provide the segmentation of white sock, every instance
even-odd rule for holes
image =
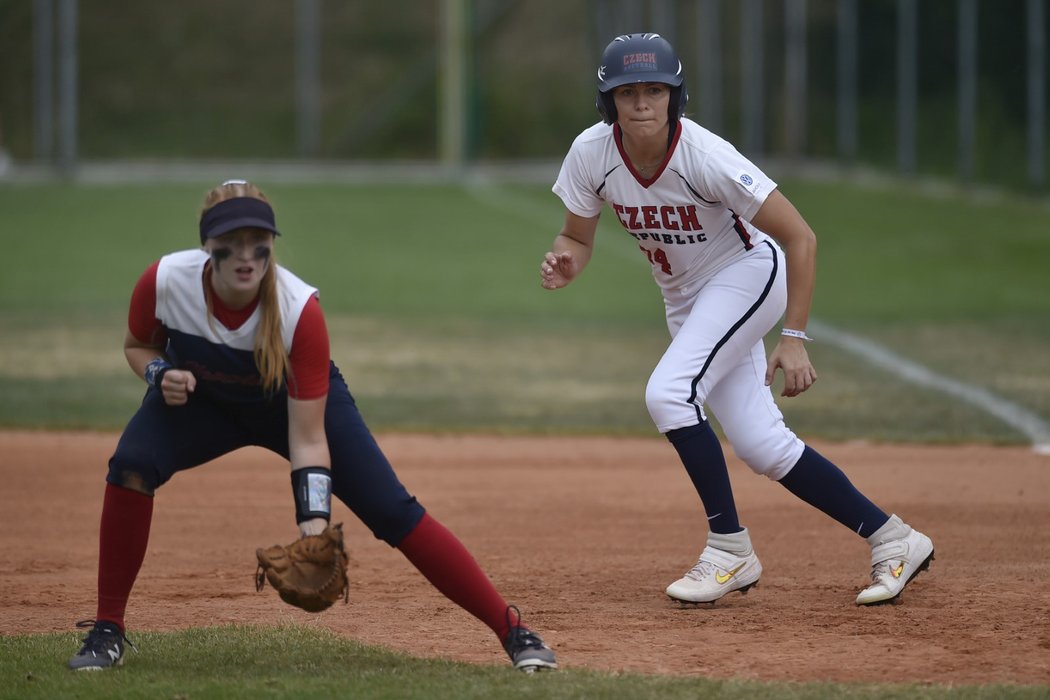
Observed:
[[[889,520],[880,528],[867,538],[869,545],[873,547],[886,542],[903,539],[910,534],[911,528],[901,520],[896,514],[890,516]]]
[[[722,534],[709,532],[707,539],[707,544],[711,547],[741,556],[746,556],[752,553],[752,546],[747,528],[744,528],[741,532],[729,534]]]

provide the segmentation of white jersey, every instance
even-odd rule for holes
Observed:
[[[193,249],[170,254],[161,258],[157,271],[156,288],[156,318],[164,324],[168,331],[193,336],[212,344],[223,345],[238,350],[253,351],[256,334],[262,318],[262,307],[257,307],[247,321],[233,331],[217,323],[209,323],[206,298],[202,291],[202,277],[205,263],[211,258],[205,250]],[[277,297],[281,312],[283,345],[286,351],[290,351],[294,334],[303,308],[310,297],[317,295],[318,291],[278,264]]]
[[[689,119],[681,119],[667,154],[652,178],[646,179],[635,171],[623,147],[619,126],[599,123],[583,131],[572,143],[553,189],[571,213],[588,218],[597,216],[607,201],[625,230],[636,239],[642,252],[652,264],[653,277],[663,290],[674,290],[687,285],[725,266],[768,238],[749,222],[777,184],[735,149],[733,145]]]
[[[269,395],[262,389],[259,371],[254,359],[254,342],[263,317],[262,305],[256,307],[246,321],[235,329],[226,328],[222,323],[210,322],[202,279],[205,265],[210,256],[205,250],[196,249],[165,255],[157,266],[155,316],[165,327],[168,341],[165,352],[176,367],[192,371],[196,375],[198,392],[224,402],[251,403],[267,400]],[[286,351],[291,352],[293,338],[306,302],[318,291],[288,271],[277,265],[277,299],[280,311],[283,344]]]

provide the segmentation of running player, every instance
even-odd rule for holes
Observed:
[[[339,371],[330,359],[329,338],[316,290],[276,263],[273,254],[277,230],[272,206],[254,184],[230,180],[207,193],[200,221],[200,248],[166,255],[145,270],[132,294],[124,351],[131,370],[148,384],[142,404],[125,429],[110,462],[101,518],[97,613],[95,619],[77,625],[90,630],[68,667],[78,670],[101,670],[123,662],[126,606],[146,551],[156,489],[180,471],[193,468],[249,444],[265,447],[289,460],[296,518],[302,536],[321,533],[330,522],[332,494],[344,502],[380,539],[397,548],[439,591],[489,626],[497,634],[516,669],[556,668],[555,654],[522,623],[516,607],[507,604],[464,546],[403,487],[366,426]]]
[[[801,441],[786,425],[769,389],[778,368],[784,375],[783,397],[797,397],[818,379],[804,345],[814,283],[816,240],[808,224],[771,179],[727,142],[682,115],[688,98],[680,61],[671,45],[655,33],[617,36],[604,51],[598,71],[597,108],[604,121],[584,130],[572,143],[553,189],[566,206],[565,223],[539,268],[544,289],[561,289],[579,275],[590,259],[603,202],[636,241],[662,291],[671,343],[650,377],[646,391],[647,408],[655,424],[675,448],[702,501],[710,527],[705,545],[694,568],[665,589],[669,597],[684,602],[713,602],[733,590],[745,592],[758,582],[762,569],[746,528],[740,524],[721,445],[708,423],[704,406],[718,419],[737,456],[757,473],[765,475],[867,540],[871,550],[871,582],[855,599],[862,606],[894,601],[909,581],[933,559],[933,542],[894,515],[887,515],[855,488],[841,470]],[[767,359],[762,339],[783,318],[780,340]]]

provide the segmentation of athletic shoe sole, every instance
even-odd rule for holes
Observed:
[[[708,601],[696,601],[677,597],[665,592],[669,599],[685,606],[699,606],[714,607],[715,603],[733,592],[738,592],[743,595],[746,595],[750,589],[758,585],[759,580],[757,579],[737,589],[731,590],[714,600]]]

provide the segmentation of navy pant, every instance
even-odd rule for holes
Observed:
[[[201,392],[192,394],[184,406],[167,406],[160,392],[150,386],[139,409],[129,422],[109,463],[108,482],[120,486],[137,485],[149,493],[168,481],[176,472],[192,468],[245,446],[261,446],[289,459],[287,400],[284,394],[270,402],[255,404],[218,403]],[[334,494],[379,538],[396,547],[418,523],[426,511],[400,482],[365,423],[339,370],[331,363],[330,387],[326,405],[325,426],[330,453]],[[289,496],[289,512],[293,504]]]

